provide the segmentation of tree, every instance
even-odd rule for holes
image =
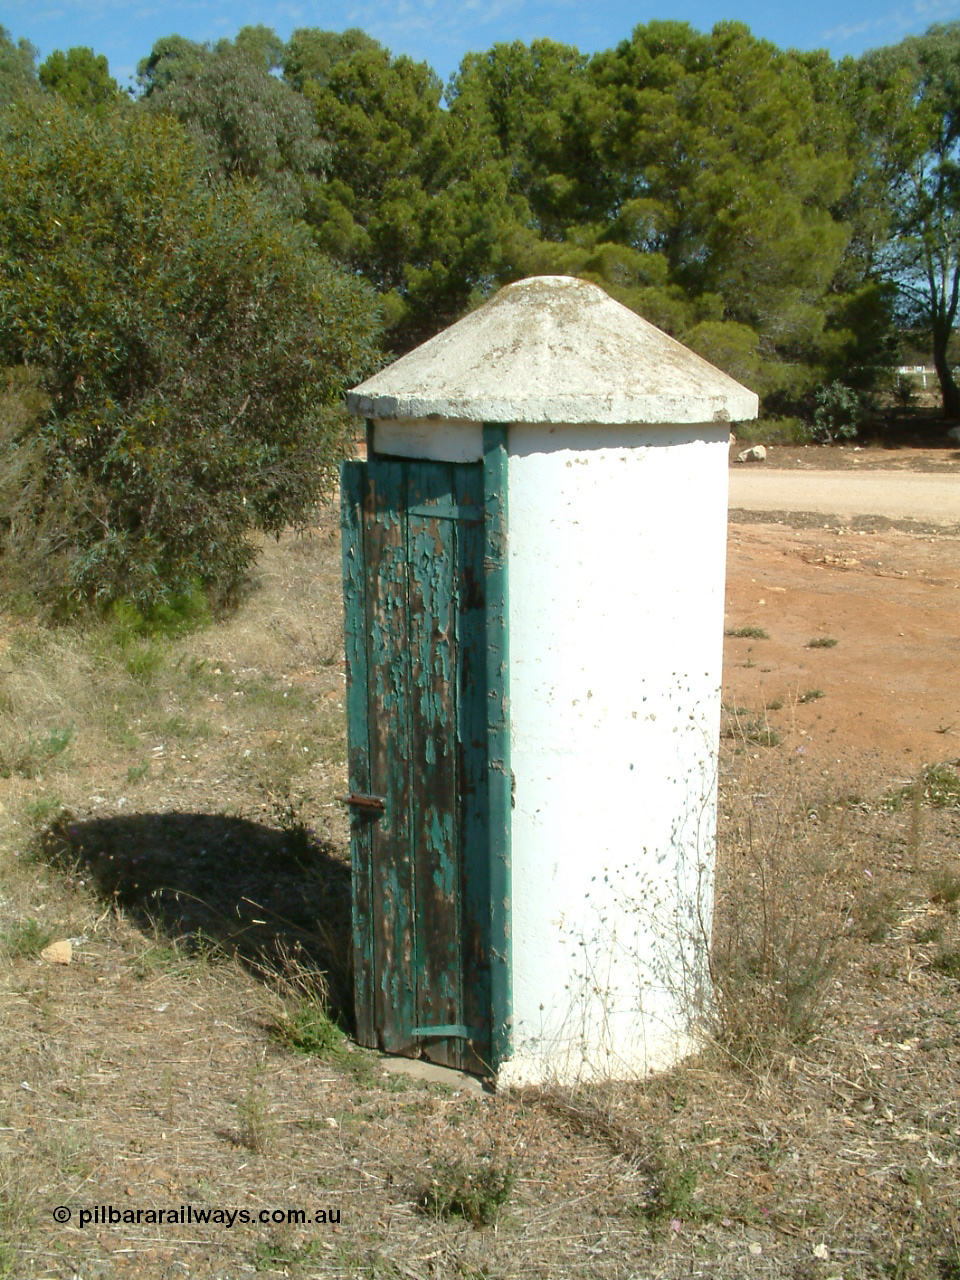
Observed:
[[[15,43],[7,29],[0,24],[0,109],[12,102],[37,92],[38,86],[36,68],[37,50],[30,42],[22,38]]]
[[[16,493],[5,493],[0,553],[35,571],[33,585],[52,610],[128,597],[144,608],[201,583],[215,598],[231,596],[255,554],[251,533],[304,524],[333,475],[344,431],[339,402],[343,390],[370,370],[376,361],[376,308],[371,291],[318,256],[305,229],[286,220],[246,182],[210,188],[202,157],[177,122],[145,111],[92,116],[51,98],[13,107],[0,122],[0,365],[33,367],[50,407],[5,443],[0,475],[21,476]]]
[[[309,105],[294,90],[269,72],[283,46],[268,28],[243,28],[235,42],[221,41],[212,49],[173,36],[157,42],[148,58],[141,62],[137,71],[145,109],[174,116],[197,139],[209,158],[211,172],[231,178],[254,179],[265,186],[288,214],[302,216],[311,186],[324,172],[329,150],[320,138]]]
[[[484,139],[439,106],[443,86],[429,67],[362,42],[357,51],[325,61],[321,78],[304,80],[303,94],[314,110],[317,127],[331,149],[327,180],[314,189],[306,214],[320,248],[353,270],[362,273],[383,296],[392,345],[403,350],[457,319],[492,281],[504,223],[511,217],[505,166],[483,152]],[[327,45],[316,41],[314,51]]]
[[[595,133],[602,125],[603,104],[588,73],[589,58],[573,47],[542,38],[527,46],[521,42],[494,45],[487,53],[466,55],[447,92],[453,117],[470,115],[473,130],[487,132],[509,167],[511,189],[524,198],[530,213],[529,225],[545,240],[561,242],[571,227],[608,219],[616,196],[595,144]]]
[[[617,191],[609,237],[641,254],[665,259],[668,287],[678,287],[687,304],[678,335],[710,356],[731,346],[756,367],[754,386],[768,397],[794,398],[840,360],[850,335],[830,326],[832,285],[842,261],[850,231],[836,211],[852,180],[853,165],[847,149],[841,109],[803,58],[754,38],[742,23],[721,23],[705,36],[680,23],[664,22],[636,28],[630,41],[594,60],[591,70],[608,102],[596,146],[603,165],[615,176]]]
[[[285,48],[282,62],[284,79],[300,92],[309,83],[324,86],[328,83],[334,67],[343,60],[360,51],[373,52],[384,51],[380,43],[358,28],[349,28],[341,33],[312,28],[297,28],[292,34]]]
[[[73,47],[65,53],[56,49],[38,68],[38,80],[45,90],[59,94],[66,102],[80,109],[93,110],[108,108],[123,100],[119,84],[110,76],[107,58],[103,55],[96,55],[89,47]]]
[[[907,326],[918,326],[930,335],[933,360],[940,386],[944,415],[960,418],[960,392],[948,358],[948,345],[957,317],[960,300],[960,23],[931,27],[925,35],[904,40],[901,44],[863,55],[860,66],[864,96],[870,107],[867,122],[875,147],[875,162],[887,185],[890,212],[889,237],[880,259],[900,292],[901,317]]]

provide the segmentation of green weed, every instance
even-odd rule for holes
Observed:
[[[324,1253],[320,1240],[311,1240],[299,1246],[281,1244],[276,1242],[262,1241],[256,1245],[251,1256],[251,1262],[256,1272],[271,1272],[287,1274],[286,1267],[309,1263],[317,1263]]]
[[[237,1100],[237,1109],[240,1144],[256,1154],[264,1154],[268,1148],[271,1136],[271,1127],[269,1122],[267,1097],[257,1078],[257,1072],[252,1072],[245,1093]]]
[[[276,1020],[271,1027],[271,1035],[283,1047],[297,1053],[322,1057],[336,1057],[345,1051],[345,1038],[343,1032],[329,1016],[322,999],[303,997]]]
[[[766,721],[765,716],[755,716],[746,708],[735,707],[728,715],[721,728],[721,735],[742,745],[751,744],[767,747],[777,747],[783,740],[783,735]]]
[[[946,764],[940,764],[925,767],[922,773],[923,798],[934,808],[960,808],[960,778],[955,769]]]
[[[466,1158],[438,1161],[434,1166],[434,1175],[429,1185],[422,1190],[417,1202],[422,1210],[443,1218],[458,1216],[468,1220],[476,1228],[493,1224],[513,1190],[517,1178],[511,1161],[503,1162],[489,1156],[470,1160]]]
[[[724,635],[731,638],[769,639],[769,633],[764,629],[758,626],[752,625],[738,628],[725,630]]]
[[[41,796],[25,804],[25,814],[31,825],[38,831],[52,823],[63,812],[63,803],[61,797],[57,795]]]
[[[952,979],[960,981],[960,950],[942,951],[930,964],[930,968]]]
[[[807,647],[813,649],[821,649],[837,647],[838,640],[830,636],[819,636],[811,639],[808,643]]]
[[[886,806],[897,813],[908,800],[917,806],[922,800],[934,808],[960,808],[960,777],[953,766],[946,764],[937,764],[923,767],[916,781],[902,786],[887,799]]]
[[[960,871],[956,871],[945,868],[941,868],[930,877],[930,897],[932,902],[944,905],[951,906],[960,902]]]
[[[74,734],[73,724],[59,728],[53,728],[40,738],[35,738],[32,734],[28,734],[26,743],[19,746],[8,760],[0,755],[0,776],[7,777],[16,774],[27,779],[35,779],[50,762],[63,755],[69,746]]]
[[[53,941],[54,930],[42,924],[32,917],[25,917],[16,924],[5,930],[0,937],[7,952],[12,956],[21,958],[35,956]]]
[[[820,699],[825,696],[822,690],[818,689],[812,689],[806,691],[798,697],[799,704],[807,704]]]
[[[717,1216],[717,1211],[704,1203],[698,1194],[699,1168],[695,1162],[679,1160],[675,1162],[664,1162],[654,1177],[653,1183],[645,1200],[638,1208],[640,1215],[648,1221],[659,1222],[669,1219],[701,1221]]]

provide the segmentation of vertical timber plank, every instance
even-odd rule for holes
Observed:
[[[455,468],[454,498],[459,510],[477,511],[477,516],[458,520],[456,562],[458,646],[458,827],[462,857],[460,928],[462,959],[462,1021],[467,1027],[486,1029],[484,1038],[463,1042],[462,1068],[482,1074],[489,1073],[493,1065],[489,1030],[491,1023],[490,962],[490,876],[488,830],[487,742],[484,545],[484,473],[482,463],[460,465]]]
[[[369,481],[365,517],[366,620],[370,670],[368,711],[371,791],[388,799],[384,818],[372,824],[373,862],[371,909],[374,950],[374,1030],[380,1046],[388,1052],[408,1050],[415,1014],[415,935],[416,899],[412,872],[410,768],[411,757],[409,691],[408,600],[406,553],[406,463],[376,459],[367,464]]]
[[[370,793],[368,712],[367,695],[368,683],[364,565],[363,511],[366,468],[363,463],[347,461],[341,466],[341,521],[345,619],[346,696],[348,729],[348,783],[350,792]],[[373,1002],[374,967],[371,905],[372,895],[372,854],[371,823],[351,813],[352,926],[355,1018],[358,1042],[368,1046],[375,1045]]]
[[[426,1027],[461,1023],[460,903],[460,844],[457,828],[457,764],[455,747],[457,711],[457,641],[455,579],[455,521],[449,517],[453,468],[449,463],[409,463],[409,519],[408,524],[411,737],[413,825],[413,854],[415,863],[416,923],[417,1024]],[[454,1037],[426,1037],[420,1045],[423,1055],[442,1065],[460,1066],[461,1041]],[[445,515],[425,515],[433,506],[447,509]]]
[[[483,424],[485,537],[484,558],[486,609],[486,658],[488,819],[489,823],[491,998],[492,1023],[491,1048],[494,1069],[510,1055],[512,1038],[511,871],[511,835],[512,775],[510,761],[508,600],[507,547],[508,517],[507,428],[504,424]]]

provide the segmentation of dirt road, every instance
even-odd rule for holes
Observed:
[[[822,513],[847,518],[874,515],[896,520],[911,519],[939,525],[960,526],[960,470],[953,473],[924,473],[899,470],[790,470],[768,468],[763,464],[740,464],[730,468],[730,507],[753,511],[782,511]]]
[[[726,706],[744,708],[738,719],[762,741],[766,726],[780,745],[748,747],[755,752],[770,750],[797,768],[868,786],[914,776],[922,765],[960,758],[960,471],[956,459],[891,457],[884,469],[881,456],[831,454],[828,469],[783,450],[783,466],[735,464],[731,467],[724,689]],[[757,628],[762,635],[731,634]]]

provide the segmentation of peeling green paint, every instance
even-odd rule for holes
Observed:
[[[344,596],[347,615],[348,725],[351,791],[385,797],[383,820],[353,815],[354,935],[358,1037],[364,1043],[478,1071],[497,1064],[492,1042],[491,929],[491,897],[488,660],[487,486],[484,464],[447,464],[373,458],[366,464],[344,465]],[[415,1028],[435,1028],[424,1041]]]

